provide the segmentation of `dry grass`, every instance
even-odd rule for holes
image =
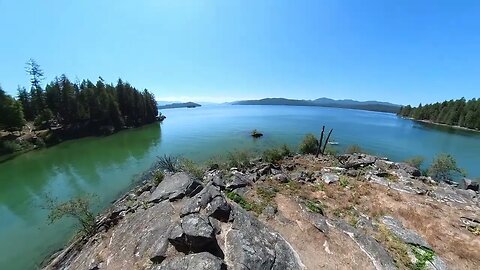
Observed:
[[[412,269],[412,264],[410,258],[408,254],[408,246],[391,232],[383,225],[379,225],[379,229],[377,234],[375,237],[387,250],[394,260],[396,264],[399,269]]]

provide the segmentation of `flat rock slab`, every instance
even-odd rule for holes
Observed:
[[[169,227],[172,225],[175,211],[170,202],[163,201],[145,210],[140,209],[133,213],[125,216],[118,224],[103,235],[88,242],[73,258],[63,261],[61,265],[57,265],[54,269],[135,269],[137,265],[142,265],[162,261],[166,256],[168,245],[168,237]]]
[[[402,223],[398,220],[390,216],[384,216],[381,220],[384,225],[396,236],[401,240],[406,243],[424,247],[429,249],[433,248],[419,235],[415,232],[407,229],[403,227]]]
[[[353,154],[348,157],[348,158],[345,163],[344,166],[346,169],[363,167],[374,164],[376,162],[377,158],[377,157],[365,154]]]
[[[191,194],[197,188],[202,184],[192,179],[188,174],[181,172],[182,173],[177,173],[170,176],[166,176],[164,180],[160,183],[151,195],[149,199],[150,202],[156,202],[168,199],[172,201],[178,199],[182,198],[187,195]]]
[[[223,261],[219,258],[211,254],[206,252],[201,252],[203,253],[189,254],[191,255],[173,257],[165,260],[159,265],[154,265],[149,269],[154,270],[226,270],[226,266]]]
[[[267,270],[282,269],[296,270],[304,268],[298,256],[289,243],[278,234],[270,230],[258,220],[242,209],[238,207],[233,208],[234,221],[231,228],[226,235],[225,250],[225,258],[231,269]]]
[[[383,246],[378,243],[375,239],[362,233],[353,227],[341,220],[329,220],[329,224],[342,231],[350,237],[371,260],[374,265],[376,269],[393,270],[397,268],[393,260]]]

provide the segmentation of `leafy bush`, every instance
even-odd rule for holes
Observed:
[[[88,236],[93,235],[96,231],[95,215],[93,213],[90,208],[90,198],[86,197],[80,197],[74,198],[60,204],[57,200],[52,198],[47,195],[45,201],[46,199],[46,207],[50,212],[48,216],[49,223],[52,223],[66,217],[75,219],[81,226],[81,231],[84,235]]]
[[[40,112],[40,114],[35,118],[34,122],[35,126],[42,128],[44,128],[48,126],[48,122],[53,119],[53,114],[51,110],[49,109],[45,109]]]
[[[14,141],[0,141],[0,154],[10,154],[21,150],[21,145],[17,143]]]
[[[348,147],[345,152],[346,154],[363,153],[364,153],[364,150],[358,145],[352,145]]]
[[[433,160],[432,164],[428,170],[428,175],[434,179],[438,181],[442,181],[451,180],[457,176],[464,176],[465,174],[464,170],[458,167],[455,159],[451,155],[447,154],[440,154]]]
[[[165,155],[161,157],[158,157],[158,167],[163,170],[170,172],[176,172],[180,170],[179,162],[178,158],[174,156]]]
[[[303,154],[315,154],[319,146],[318,140],[316,138],[313,134],[306,134],[301,144],[300,145],[300,152]]]
[[[406,160],[405,159],[405,163],[406,163],[412,166],[418,168],[416,169],[420,169],[420,168],[424,161],[424,158],[421,156],[415,156],[413,157]]]
[[[292,155],[292,152],[286,144],[285,144],[278,148],[273,148],[265,150],[263,154],[263,159],[267,162],[275,163],[281,160],[286,156],[288,156]]]
[[[251,166],[251,164],[250,160],[253,156],[253,155],[250,151],[246,150],[235,150],[237,151],[228,152],[226,159],[226,163],[228,167],[247,168]]]

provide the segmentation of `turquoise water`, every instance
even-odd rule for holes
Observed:
[[[62,199],[88,193],[96,194],[96,209],[100,210],[131,186],[134,179],[143,171],[148,169],[157,156],[165,154],[181,155],[200,161],[213,155],[236,149],[249,149],[258,150],[286,143],[295,148],[306,133],[312,132],[318,135],[323,124],[334,129],[332,137],[340,143],[339,148],[354,144],[358,144],[368,151],[397,160],[402,160],[415,155],[422,155],[430,160],[436,154],[446,152],[453,155],[470,176],[480,176],[480,134],[441,127],[430,126],[399,118],[392,114],[331,108],[274,106],[241,106],[224,105],[203,107],[192,109],[174,109],[162,111],[168,118],[161,124],[155,124],[136,129],[123,131],[108,137],[92,137],[66,142],[50,148],[27,153],[0,164],[0,269],[33,269],[46,256],[66,243],[73,233],[74,228],[72,222],[66,221],[49,225],[46,218],[47,212],[41,208],[45,194]],[[266,134],[260,139],[254,140],[248,135],[255,128]]]

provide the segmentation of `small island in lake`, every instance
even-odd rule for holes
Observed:
[[[201,105],[197,103],[191,102],[187,102],[183,103],[174,103],[162,105],[157,105],[158,109],[165,109],[182,108],[190,108],[201,107]]]

